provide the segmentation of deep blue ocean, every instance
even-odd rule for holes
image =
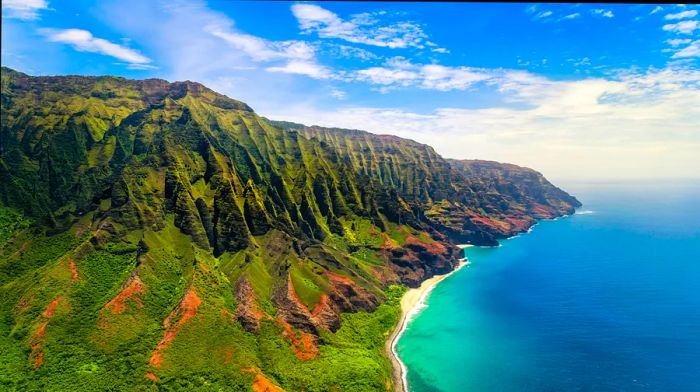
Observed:
[[[466,255],[471,263],[440,283],[427,298],[427,306],[419,312],[397,344],[397,351],[407,367],[410,391],[666,391],[671,392],[700,391],[700,182],[658,182],[640,183],[557,183],[584,203],[575,215],[537,224],[530,233],[502,241],[499,248],[467,248]]]

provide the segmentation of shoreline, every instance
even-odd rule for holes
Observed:
[[[420,287],[409,289],[402,297],[400,302],[401,310],[401,316],[399,322],[390,335],[386,343],[386,350],[392,366],[392,380],[394,385],[393,392],[408,392],[407,373],[407,368],[398,355],[395,347],[397,342],[406,329],[414,314],[418,312],[429,294],[436,285],[463,267],[470,264],[466,257],[459,259],[459,263],[455,269],[447,274],[434,276],[422,282]],[[578,214],[575,208],[572,213],[547,219],[541,219],[528,228],[527,232],[518,233],[505,239],[507,240],[516,238],[523,234],[528,234],[532,232],[533,228],[543,220],[557,220],[561,218],[566,218]],[[463,249],[474,246],[470,244],[457,244],[457,248]],[[580,214],[587,214],[594,213],[594,211],[585,211]],[[503,245],[500,243],[494,247],[500,247]]]
[[[392,365],[392,379],[395,392],[408,392],[407,375],[407,370],[405,365],[400,359],[396,350],[396,344],[414,315],[419,311],[433,288],[439,283],[469,263],[466,258],[461,258],[456,268],[447,274],[434,276],[422,282],[419,288],[410,288],[402,297],[400,301],[401,311],[401,316],[397,325],[390,335],[386,343],[386,350]],[[473,245],[457,245],[463,249]]]

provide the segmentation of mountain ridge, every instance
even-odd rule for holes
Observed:
[[[384,390],[391,387],[391,373],[382,342],[398,318],[398,303],[403,285],[414,287],[428,277],[453,270],[460,252],[453,243],[467,241],[484,245],[526,229],[538,219],[571,213],[579,202],[551,184],[535,171],[444,160],[429,146],[398,138],[309,127],[296,127],[265,120],[244,103],[215,92],[198,83],[83,76],[34,77],[2,67],[2,131],[0,143],[0,222],[7,222],[0,245],[0,338],[8,350],[0,358],[0,367],[7,376],[0,383],[10,388],[39,389],[43,386],[87,390],[108,380],[118,389],[130,390],[157,385],[167,388],[237,388],[244,390],[272,384],[289,390]],[[508,186],[511,178],[527,179],[527,187]]]
[[[375,177],[380,182],[393,187],[398,185],[402,197],[414,202],[427,212],[427,220],[435,228],[451,237],[454,241],[483,245],[495,245],[497,239],[502,239],[526,230],[534,223],[534,219],[551,218],[572,213],[573,208],[581,204],[577,200],[549,183],[542,174],[531,169],[511,164],[480,160],[456,160],[443,158],[427,145],[395,136],[377,135],[365,131],[323,127],[272,121],[277,125],[286,129],[301,131],[307,137],[331,144],[349,161],[354,165],[356,170]],[[376,157],[383,151],[390,151],[389,156],[401,155],[405,160],[410,162],[413,175],[400,178],[385,175],[395,171],[393,161],[383,161],[384,156]],[[530,181],[538,189],[527,189],[516,186],[507,191],[503,177]],[[514,206],[504,214],[495,206],[503,203]],[[499,196],[486,201],[484,195],[496,192]],[[551,197],[537,197],[536,193],[541,191]],[[475,206],[481,210],[469,209],[464,206]],[[348,138],[356,142],[352,145],[347,142]]]

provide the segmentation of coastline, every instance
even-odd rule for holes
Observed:
[[[393,392],[408,392],[407,373],[407,369],[405,365],[399,357],[395,347],[400,337],[406,329],[412,318],[421,308],[429,294],[437,284],[469,263],[466,257],[460,259],[457,267],[452,271],[443,275],[437,275],[422,282],[420,287],[409,289],[403,296],[400,301],[401,311],[401,316],[397,325],[390,335],[386,343],[386,351],[392,365],[392,381],[394,386]],[[505,239],[507,240],[516,238],[523,234],[528,234],[532,232],[534,226],[538,225],[540,220],[555,220],[572,216],[579,213],[575,209],[572,213],[548,219],[541,219],[531,226],[523,233],[518,233]],[[470,244],[457,244],[457,248],[463,249],[474,246]],[[594,211],[584,211],[580,214],[587,214],[594,213]],[[504,246],[500,243],[496,247]]]
[[[386,350],[392,365],[392,378],[395,392],[408,392],[407,375],[407,371],[406,367],[399,357],[396,351],[396,344],[414,315],[420,310],[426,299],[434,287],[439,283],[469,263],[466,258],[459,259],[459,263],[455,269],[447,274],[434,276],[422,282],[420,287],[409,289],[402,297],[400,302],[401,310],[401,316],[396,327],[392,332],[386,343]],[[463,249],[473,245],[457,245]]]

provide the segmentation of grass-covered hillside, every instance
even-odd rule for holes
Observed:
[[[346,391],[390,390],[393,382],[383,343],[399,317],[398,301],[406,285],[415,286],[428,277],[451,270],[459,256],[454,240],[487,243],[509,231],[526,229],[527,224],[498,231],[486,222],[547,217],[570,211],[577,202],[564,193],[537,198],[541,190],[532,180],[526,188],[527,200],[510,195],[509,178],[484,170],[469,176],[428,147],[402,139],[381,137],[330,131],[324,136],[273,124],[254,113],[250,107],[196,83],[99,77],[33,77],[2,67],[0,155],[0,347],[0,390],[169,390]]]

